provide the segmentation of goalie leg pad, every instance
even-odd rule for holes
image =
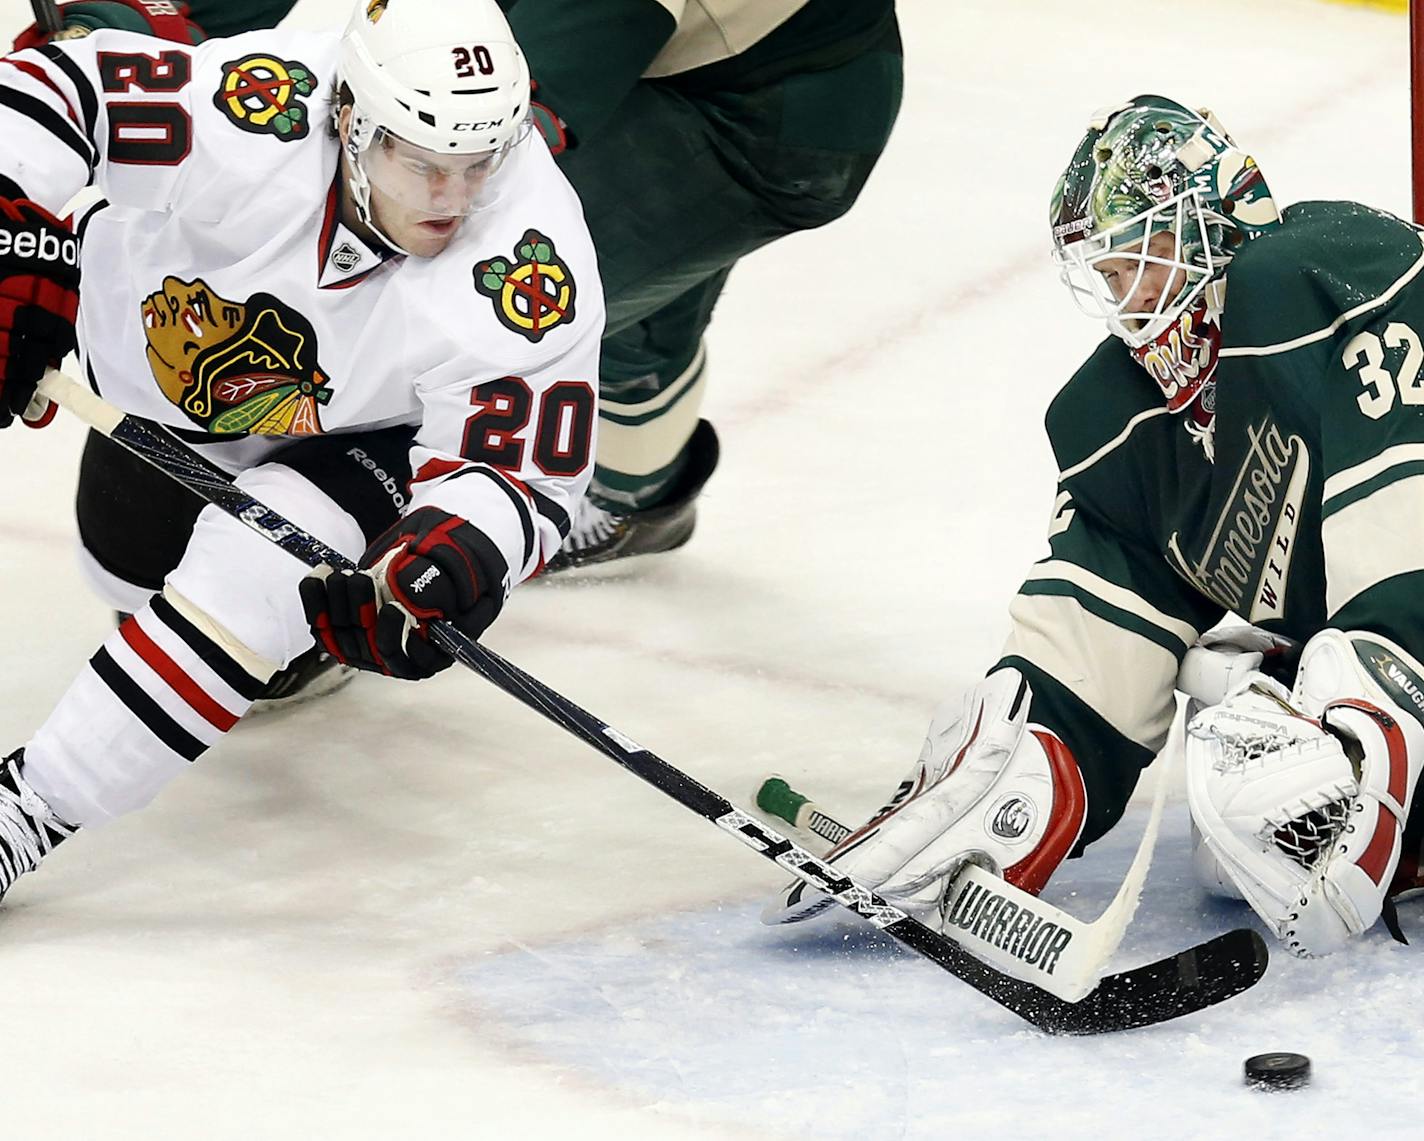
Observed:
[[[978,863],[1024,890],[1037,893],[1078,840],[1086,815],[1086,797],[1081,774],[1069,748],[1049,730],[1027,723],[1031,692],[1020,672],[1008,668],[994,674],[936,714],[918,762],[885,807],[833,849],[827,858],[851,877],[881,893],[889,902],[937,926],[946,888],[966,862]],[[769,923],[797,922],[823,910],[828,901],[797,882],[789,885],[767,906],[762,919]]]

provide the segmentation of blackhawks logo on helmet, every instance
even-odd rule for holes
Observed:
[[[387,8],[389,0],[369,0],[366,9],[366,16],[369,22],[373,24],[378,23]]]
[[[318,364],[315,332],[307,318],[268,293],[255,293],[244,304],[222,298],[200,279],[188,282],[168,276],[161,289],[145,299],[141,309],[150,368],[163,394],[201,428],[213,434],[245,433],[298,436],[321,434],[319,407],[332,399],[327,377]]]
[[[553,327],[571,322],[575,315],[576,283],[567,265],[559,258],[551,240],[533,229],[526,231],[512,260],[501,256],[478,263],[473,272],[477,292],[493,299],[496,316],[502,324],[533,342],[539,342]]]
[[[317,89],[318,80],[304,64],[268,56],[253,55],[224,65],[222,82],[213,102],[235,126],[252,133],[272,135],[283,141],[295,141],[309,134],[308,112],[300,98],[309,96]]]

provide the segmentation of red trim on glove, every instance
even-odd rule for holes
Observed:
[[[324,651],[344,666],[348,664],[347,659],[341,651],[333,635],[329,613],[324,611],[319,614],[315,624],[316,631],[320,638]]]
[[[1379,804],[1375,830],[1365,850],[1355,862],[1376,885],[1382,884],[1400,829],[1395,817],[1383,804]]]
[[[41,429],[47,427],[55,418],[59,409],[57,403],[47,402],[44,411],[39,418],[32,420],[21,416],[21,422],[27,427],[33,429]]]
[[[1409,806],[1405,802],[1408,779],[1407,745],[1402,731],[1394,718],[1376,705],[1361,699],[1346,698],[1331,702],[1322,713],[1322,721],[1326,720],[1330,709],[1338,707],[1352,708],[1364,713],[1377,723],[1386,742],[1389,764],[1388,794],[1407,811]]]
[[[1031,854],[1002,873],[1006,881],[1023,890],[1036,895],[1043,889],[1051,875],[1067,856],[1081,834],[1086,814],[1086,792],[1081,772],[1071,751],[1063,741],[1049,731],[1031,730],[1047,754],[1053,779],[1053,818],[1043,839]]]
[[[390,671],[377,647],[376,636],[376,629],[378,613],[378,609],[373,601],[362,606],[358,613],[358,620],[365,633],[371,660],[380,666],[383,674],[390,676]]]

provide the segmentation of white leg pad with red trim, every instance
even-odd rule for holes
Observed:
[[[828,854],[832,863],[897,906],[937,926],[947,887],[966,862],[977,863],[1026,891],[1037,893],[1077,842],[1087,813],[1082,776],[1069,748],[1051,731],[1027,722],[1032,691],[1018,670],[1006,669],[994,673],[968,693],[942,707],[932,723],[919,759],[888,804]],[[796,881],[783,889],[762,914],[767,923],[797,922],[825,910],[830,901]]]
[[[1424,671],[1399,647],[1372,633],[1326,630],[1307,644],[1292,693],[1264,677],[1252,679],[1194,718],[1187,733],[1188,799],[1198,838],[1197,873],[1213,888],[1234,887],[1294,954],[1313,956],[1331,953],[1376,923],[1399,858],[1402,830],[1424,758],[1424,724],[1402,705],[1424,704]]]

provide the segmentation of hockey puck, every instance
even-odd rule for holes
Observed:
[[[1255,1055],[1246,1059],[1244,1066],[1245,1083],[1250,1087],[1267,1090],[1286,1090],[1297,1089],[1309,1084],[1311,1073],[1310,1059],[1302,1054],[1283,1052],[1273,1052]]]

